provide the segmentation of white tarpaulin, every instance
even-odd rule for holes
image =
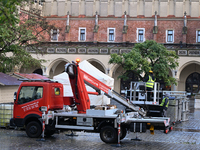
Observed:
[[[114,79],[107,75],[102,72],[89,63],[89,62],[85,60],[79,63],[79,67],[84,71],[86,72],[100,81],[104,83],[113,89],[114,85]],[[64,96],[73,96],[69,79],[68,74],[65,72],[53,77],[53,80],[55,80],[63,84],[64,88]],[[103,105],[110,104],[110,100],[107,96],[106,97],[102,91],[101,90],[101,95],[89,95],[90,101],[90,105]],[[94,89],[88,86],[86,86],[87,90],[96,92],[95,91]]]

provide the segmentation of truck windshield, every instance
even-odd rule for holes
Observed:
[[[23,86],[20,91],[19,97],[18,98],[18,102],[19,104],[23,104],[31,101],[39,99],[43,97],[43,87],[37,86]]]

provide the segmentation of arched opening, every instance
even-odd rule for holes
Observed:
[[[91,64],[102,72],[105,73],[105,70],[102,65],[95,61],[91,61],[89,60],[90,65]]]
[[[28,74],[32,73],[36,73],[42,75],[43,75],[43,72],[41,68],[39,67],[40,68],[32,67],[27,68],[21,67],[19,71],[19,73],[28,73]]]
[[[199,78],[195,76],[199,76],[194,74],[200,74],[200,65],[196,63],[192,63],[191,61],[191,64],[189,63],[186,64],[188,65],[184,65],[184,69],[182,66],[182,69],[180,73],[178,84],[178,90],[181,91],[187,91],[189,95],[193,93],[194,94],[195,89],[197,90],[195,83],[196,81],[199,82],[199,80],[200,78]],[[194,80],[191,78],[195,77],[196,79]],[[194,84],[194,88],[193,90],[193,86]],[[197,83],[198,86],[199,83]],[[196,80],[197,78],[198,80]]]
[[[38,74],[43,75],[43,73],[42,69],[35,69],[37,70],[33,71],[33,73],[37,73]]]
[[[50,79],[54,78],[52,77],[54,76],[64,72],[65,68],[65,64],[69,62],[68,60],[61,58],[55,60],[48,66],[49,70],[48,68],[48,73],[47,73]]]
[[[52,79],[54,75],[55,76],[59,74],[62,73],[63,73],[65,68],[64,67],[66,63],[65,61],[59,61],[55,63],[54,64],[50,70],[49,74],[49,78]]]
[[[187,93],[191,96],[196,95],[194,94],[199,93],[200,87],[200,74],[196,72],[195,72],[191,74],[187,77],[185,87]]]

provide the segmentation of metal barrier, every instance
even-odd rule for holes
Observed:
[[[188,120],[189,108],[189,98],[188,100],[187,95],[185,91],[163,91],[163,95],[165,95],[167,92],[170,96],[169,107],[167,113],[168,111],[168,117],[172,118],[171,119],[171,122],[183,121],[187,121]]]
[[[171,99],[169,100],[169,104],[167,112],[167,117],[170,117],[170,121],[172,122],[176,122],[181,120],[181,115],[182,105],[180,105],[180,100],[181,102],[180,98],[174,98],[176,99]]]
[[[183,108],[182,111],[182,121],[187,121],[188,120],[188,116],[190,111],[189,110],[189,100],[190,99],[186,98],[182,101]]]

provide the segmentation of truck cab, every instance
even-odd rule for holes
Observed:
[[[25,127],[28,135],[32,134],[31,137],[38,137],[33,134],[35,134],[39,135],[42,131],[37,132],[37,125],[41,130],[41,123],[42,121],[41,116],[42,118],[41,106],[47,106],[47,111],[52,110],[58,110],[63,109],[63,86],[62,84],[50,81],[43,82],[41,81],[35,81],[31,80],[31,82],[22,82],[18,89],[17,93],[15,93],[14,108],[13,117],[11,120],[11,125],[19,127]],[[32,131],[27,131],[27,130],[31,130]]]

